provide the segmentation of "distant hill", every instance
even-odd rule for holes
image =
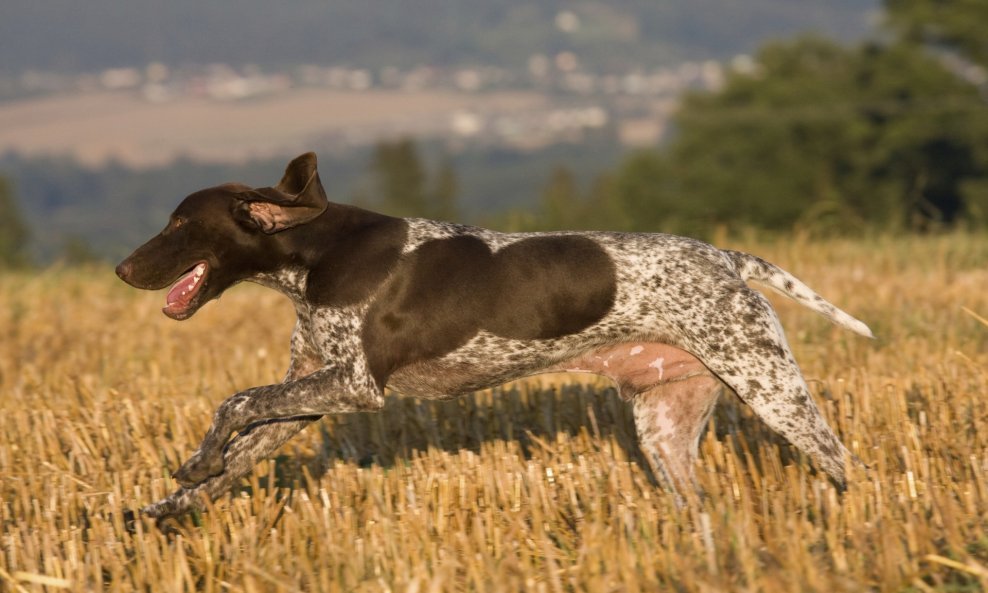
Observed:
[[[349,0],[294,0],[289,3],[254,0],[203,2],[199,0],[86,0],[45,0],[41,2],[6,2],[0,20],[0,74],[15,74],[29,69],[83,71],[160,61],[170,65],[221,62],[237,65],[283,66],[301,63],[348,63],[364,67],[478,64],[522,68],[532,54],[574,51],[584,64],[597,69],[622,70],[637,66],[661,66],[689,59],[722,58],[751,50],[767,38],[811,31],[846,40],[866,35],[877,6],[876,0],[830,0],[815,2],[792,0],[576,0],[414,0],[374,0],[366,3]]]

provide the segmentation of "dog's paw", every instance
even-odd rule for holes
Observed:
[[[169,499],[164,499],[146,506],[145,506],[140,509],[140,514],[150,519],[156,519],[154,520],[165,518],[175,514],[174,505]]]
[[[154,527],[167,536],[179,535],[180,531],[175,527],[175,518],[182,514],[177,509],[174,501],[169,498],[154,503],[140,509],[140,513],[144,518],[153,520]]]
[[[223,473],[224,465],[222,455],[218,455],[210,457],[204,457],[198,452],[173,473],[172,477],[184,488],[192,488],[209,478]]]

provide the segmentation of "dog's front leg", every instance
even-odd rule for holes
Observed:
[[[383,405],[383,392],[366,373],[356,371],[361,365],[349,365],[345,367],[325,367],[299,380],[274,385],[252,388],[228,398],[216,411],[212,424],[195,454],[175,472],[174,477],[183,487],[190,488],[211,477],[224,472],[224,446],[234,432],[243,430],[252,424],[263,421],[329,414],[379,410]]]
[[[192,488],[180,488],[167,497],[143,508],[141,512],[150,518],[162,519],[202,508],[205,499],[214,500],[232,488],[241,477],[249,473],[256,463],[271,454],[296,434],[321,416],[304,416],[295,418],[264,421],[251,425],[234,437],[223,450],[224,469],[221,474],[211,477]]]

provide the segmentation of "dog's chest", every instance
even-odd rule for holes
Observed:
[[[366,373],[366,359],[361,341],[362,316],[367,306],[344,308],[311,308],[297,305],[297,322],[291,343],[291,351],[293,367],[299,367],[303,376],[309,371],[325,366],[335,366],[347,369],[347,372],[355,377],[364,377]]]

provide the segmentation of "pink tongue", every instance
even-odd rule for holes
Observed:
[[[193,283],[193,279],[195,275],[195,269],[194,269],[178,280],[169,291],[166,298],[166,305],[170,306],[180,301],[185,305],[197,291],[198,284],[194,285],[191,290],[187,287]],[[185,291],[185,296],[181,293]]]

